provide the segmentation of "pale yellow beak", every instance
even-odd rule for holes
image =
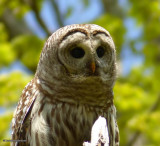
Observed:
[[[92,72],[95,73],[96,66],[94,61],[93,63],[92,61],[91,66]]]

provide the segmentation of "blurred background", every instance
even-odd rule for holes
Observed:
[[[114,99],[117,109],[117,118],[120,131],[120,146],[156,146],[160,145],[160,1],[158,0],[94,0],[52,0],[0,0],[0,145],[6,146],[11,144],[2,141],[2,139],[11,139],[11,121],[13,113],[23,89],[28,82],[33,78],[39,58],[41,50],[46,40],[54,31],[63,26],[76,23],[95,23],[107,29],[110,33],[115,43],[117,52],[118,75],[114,90],[115,99]]]

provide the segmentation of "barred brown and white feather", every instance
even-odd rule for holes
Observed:
[[[113,103],[113,91],[112,91],[116,76],[116,57],[114,44],[110,35],[104,28],[93,24],[86,24],[80,25],[76,24],[61,28],[51,35],[47,41],[42,51],[36,73],[34,79],[26,86],[16,109],[12,123],[13,135],[13,140],[26,140],[26,142],[17,142],[12,144],[21,146],[26,145],[34,146],[37,145],[41,146],[45,145],[50,146],[50,145],[59,146],[82,146],[83,142],[90,140],[90,136],[91,128],[96,119],[100,116],[104,116],[107,120],[109,136],[110,142],[109,141],[110,146],[119,146],[118,129],[116,119],[116,110]]]

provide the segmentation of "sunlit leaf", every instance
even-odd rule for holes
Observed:
[[[69,18],[71,15],[73,11],[73,8],[72,7],[68,7],[67,12],[66,12],[64,17],[67,18]]]
[[[39,60],[41,50],[42,50],[44,44],[44,40],[42,40],[35,36],[27,35],[21,35],[23,36],[19,36],[14,39],[13,39],[12,43],[14,51],[17,53],[17,57],[23,62],[23,64],[27,66],[30,70],[35,71]]]
[[[10,143],[4,142],[2,141],[5,139],[11,139],[11,135],[9,131],[12,117],[13,117],[13,112],[5,112],[5,114],[0,115],[0,124],[1,122],[0,131],[1,131],[0,134],[0,145],[2,146],[6,146],[10,145]]]
[[[4,74],[0,75],[0,106],[3,107],[7,107],[15,105],[19,99],[23,89],[26,85],[31,79],[32,77],[31,75],[23,74],[20,72],[11,72],[13,73],[2,75]]]
[[[0,55],[1,53],[0,58],[0,67],[2,67],[6,65],[7,66],[8,65],[15,60],[15,56],[16,56],[14,51],[13,50],[12,46],[10,45],[12,44],[6,43],[0,43]]]
[[[89,0],[83,0],[84,6],[87,7],[89,6],[90,2]]]

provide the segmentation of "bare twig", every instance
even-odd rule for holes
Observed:
[[[134,144],[140,136],[141,134],[141,132],[140,131],[136,131],[133,136],[131,140],[130,138],[130,140],[127,145],[127,146],[131,146],[134,145]],[[151,107],[148,112],[149,113],[150,113],[156,110],[160,104],[160,94],[157,99],[153,105]]]
[[[50,36],[51,33],[50,32],[45,24],[43,20],[40,16],[40,15],[36,1],[37,0],[33,0],[28,3],[35,14],[36,18],[40,25],[41,26],[48,36]]]
[[[10,9],[6,7],[1,16],[0,17],[0,22],[4,22],[2,23],[4,24],[8,34],[9,38],[10,41],[12,38],[21,34],[32,34],[32,31],[30,29],[25,23],[22,19],[17,19],[13,13]]]
[[[149,111],[149,113],[155,111],[158,107],[160,104],[160,93],[156,101],[152,106]]]
[[[61,17],[60,11],[58,7],[56,2],[54,1],[56,0],[50,0],[54,9],[54,12],[55,10],[57,20],[59,27],[63,27],[64,25],[62,20]]]
[[[128,146],[132,146],[141,134],[141,132],[140,131],[136,131],[132,137],[129,141],[127,145]]]

